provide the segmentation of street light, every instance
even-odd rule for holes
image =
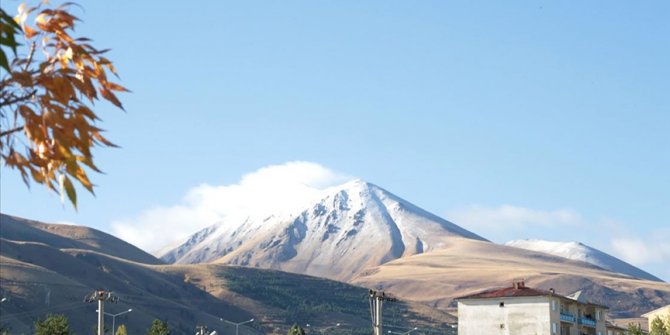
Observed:
[[[112,335],[116,334],[115,333],[115,319],[116,317],[127,313],[132,312],[132,308],[125,311],[115,314],[110,313],[106,312],[103,312],[104,314],[112,317],[113,318],[112,329]],[[95,311],[98,312],[98,310]]]
[[[323,335],[329,330],[333,328],[339,327],[342,324],[338,323],[336,325],[327,327],[317,331]],[[311,327],[311,325],[310,324],[306,324],[306,327]]]
[[[237,323],[220,318],[221,321],[231,324],[236,326],[236,335],[239,335],[238,330],[239,332],[239,326],[244,324],[249,323],[254,321],[254,318],[253,318],[249,320],[238,323]]]
[[[390,330],[387,332],[390,334],[407,335],[408,335],[413,331],[417,330],[419,328],[415,327],[414,328],[406,332],[402,333],[398,332],[394,332]]]

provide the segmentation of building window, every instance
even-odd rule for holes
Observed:
[[[551,309],[552,311],[556,311],[556,302],[557,301],[553,300],[551,302]]]
[[[600,320],[601,311],[599,310],[597,310],[596,313],[596,320]],[[601,335],[600,333],[599,335]]]
[[[610,330],[608,330],[607,333],[609,335],[613,335],[613,332]]]
[[[500,302],[499,305],[499,307],[504,307],[504,302]]]
[[[557,333],[557,325],[554,321],[552,324],[552,333],[555,334]]]

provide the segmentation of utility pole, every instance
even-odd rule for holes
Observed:
[[[195,327],[197,330],[196,335],[217,335],[217,332],[215,331],[210,332],[212,333],[208,333],[208,328],[207,326],[199,325]]]
[[[369,298],[371,317],[374,335],[383,335],[382,330],[382,312],[383,302],[385,301],[394,302],[398,299],[386,296],[383,291],[377,291],[370,289],[369,292]]]
[[[235,326],[236,328],[236,335],[239,335],[239,326],[244,324],[249,323],[254,321],[254,318],[253,318],[249,320],[237,323],[221,318],[219,319],[223,322],[225,322]]]
[[[113,296],[111,291],[101,290],[97,290],[85,297],[84,302],[89,303],[97,301],[98,303],[98,335],[104,335],[104,314],[105,316],[104,307],[104,302],[108,301],[110,302],[117,303],[119,299],[115,296]]]

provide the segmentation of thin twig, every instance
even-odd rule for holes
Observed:
[[[0,102],[0,107],[9,106],[18,102],[22,102],[30,99],[34,96],[37,91],[33,89],[33,91],[23,96],[17,97],[13,98],[15,99],[10,99],[4,100]]]
[[[33,56],[35,52],[36,48],[36,44],[37,43],[33,42],[31,44],[29,55],[27,59],[27,61],[24,67],[24,71],[28,71],[28,69],[32,62]]]
[[[21,126],[12,129],[0,132],[0,137],[4,137],[16,132],[23,130],[23,128],[25,127]]]

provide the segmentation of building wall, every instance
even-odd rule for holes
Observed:
[[[597,335],[607,335],[605,320],[607,315],[606,309],[555,296],[537,296],[535,297],[521,297],[486,299],[464,299],[459,301],[458,305],[459,335],[561,335],[561,326],[566,330],[565,335],[578,335],[582,334]],[[561,305],[565,306],[564,311],[578,319],[582,315],[590,315],[595,321],[595,327],[590,327],[574,322],[569,323],[561,322],[560,317]],[[500,307],[500,303],[504,303],[504,307]]]
[[[651,329],[651,325],[653,321],[657,316],[661,318],[662,320],[666,320],[670,315],[670,305],[666,306],[658,309],[647,313],[642,316],[646,317],[648,321],[648,329]]]
[[[599,317],[596,322],[596,334],[599,335],[606,335],[607,328],[606,327],[607,309],[599,308],[595,308],[597,309],[595,310],[599,312]]]
[[[547,335],[551,335],[550,297],[525,297],[482,299],[465,299],[458,302],[458,335]],[[501,302],[504,306],[500,307]]]

